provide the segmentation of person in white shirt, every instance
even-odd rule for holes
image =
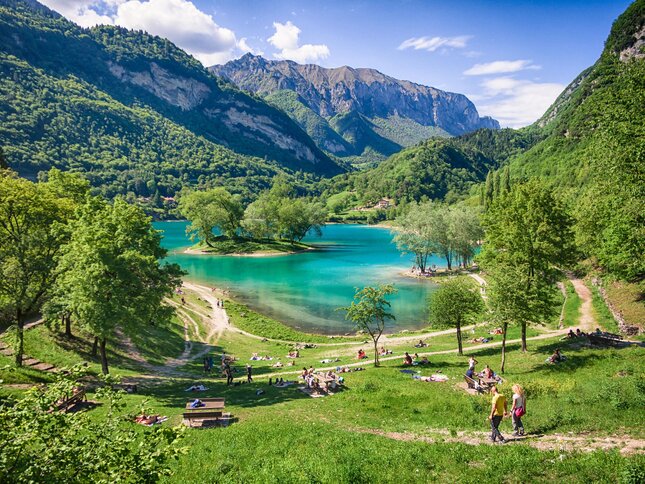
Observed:
[[[520,435],[524,435],[524,427],[521,418],[526,412],[526,399],[524,391],[520,385],[516,384],[512,386],[513,397],[511,412],[513,427],[514,431],[513,435],[517,436]]]

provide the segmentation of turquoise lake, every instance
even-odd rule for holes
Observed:
[[[388,229],[361,225],[329,225],[324,228],[322,237],[308,236],[305,241],[316,246],[319,250],[296,254],[264,257],[243,257],[183,254],[183,249],[192,245],[185,233],[187,221],[155,222],[155,227],[164,233],[163,245],[169,250],[168,261],[177,263],[188,272],[187,279],[213,287],[229,289],[232,296],[256,310],[299,329],[330,334],[353,332],[353,325],[344,319],[344,312],[335,309],[350,304],[356,287],[393,282],[399,293],[391,298],[392,310],[397,320],[389,325],[391,330],[420,328],[427,324],[427,297],[437,286],[431,282],[404,277],[400,274],[413,266],[412,255],[401,255],[391,240],[393,236]],[[433,258],[429,263],[444,266],[444,260]]]

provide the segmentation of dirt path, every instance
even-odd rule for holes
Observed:
[[[190,283],[184,281],[183,286],[187,289],[192,291],[197,294],[211,306],[211,314],[206,320],[210,327],[210,329],[205,341],[211,344],[216,345],[219,341],[229,325],[229,319],[224,308],[217,307],[218,299],[213,295],[211,290],[205,287]]]
[[[510,432],[505,434],[507,445],[522,443],[543,451],[549,450],[564,451],[578,451],[589,452],[597,450],[608,450],[617,449],[623,454],[645,454],[645,440],[632,438],[628,436],[614,436],[608,437],[589,434],[551,434],[527,435],[519,437],[513,437]],[[401,441],[418,441],[428,443],[446,442],[453,443],[464,443],[470,445],[498,445],[490,441],[488,432],[451,432],[445,429],[434,429],[423,435],[405,432],[388,432],[377,429],[371,429],[355,428],[354,431],[378,435]]]
[[[547,339],[567,334],[569,328],[547,332],[537,336],[527,338],[527,341],[534,341]],[[476,350],[501,346],[502,342],[497,340],[497,342],[485,343],[477,345],[464,347],[464,353]],[[450,354],[459,352],[457,348],[447,350],[427,352],[418,352],[419,357],[428,356]],[[274,373],[258,375],[258,379],[278,376],[282,376],[299,374],[301,371],[279,371]],[[365,359],[359,362],[342,365],[344,367],[361,367],[373,365],[374,359]],[[403,360],[401,355],[380,357],[378,361],[399,360]],[[335,370],[337,365],[318,368],[315,371],[322,371]],[[506,340],[507,346],[513,344],[521,343],[521,339]]]
[[[593,312],[592,299],[592,294],[590,290],[581,279],[575,278],[571,278],[570,280],[577,294],[581,300],[579,326],[585,332],[592,332],[598,325]]]

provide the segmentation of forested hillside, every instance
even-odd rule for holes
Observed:
[[[540,120],[528,127],[518,130],[484,130],[448,140],[428,140],[391,157],[374,170],[335,178],[328,183],[331,192],[356,191],[358,200],[373,200],[383,196],[406,202],[423,198],[455,200],[470,195],[478,196],[487,172],[508,165],[514,182],[537,176],[548,182],[567,203],[576,216],[576,232],[578,243],[586,255],[593,255],[606,268],[622,277],[639,278],[644,275],[645,229],[645,1],[637,0],[615,22],[599,60],[571,83]]]
[[[300,127],[281,111],[218,80],[194,59],[165,39],[115,27],[102,26],[85,30],[35,2],[28,3],[17,0],[0,0],[0,7],[0,118],[0,141],[10,166],[23,175],[32,177],[51,166],[87,172],[92,182],[108,195],[131,193],[138,196],[151,196],[159,189],[162,195],[171,195],[184,184],[223,183],[236,190],[255,191],[277,173],[302,171],[318,176],[332,175],[344,171],[320,150]]]

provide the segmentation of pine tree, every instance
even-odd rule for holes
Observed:
[[[509,166],[505,166],[503,171],[502,180],[502,192],[505,193],[509,193],[511,189],[510,172]]]
[[[500,197],[499,196],[501,192],[501,186],[500,171],[498,170],[494,173],[493,182],[493,194],[494,198]]]
[[[485,187],[485,201],[484,206],[486,210],[489,207],[493,199],[494,192],[493,185],[493,175],[491,171],[489,171],[486,178]]]

